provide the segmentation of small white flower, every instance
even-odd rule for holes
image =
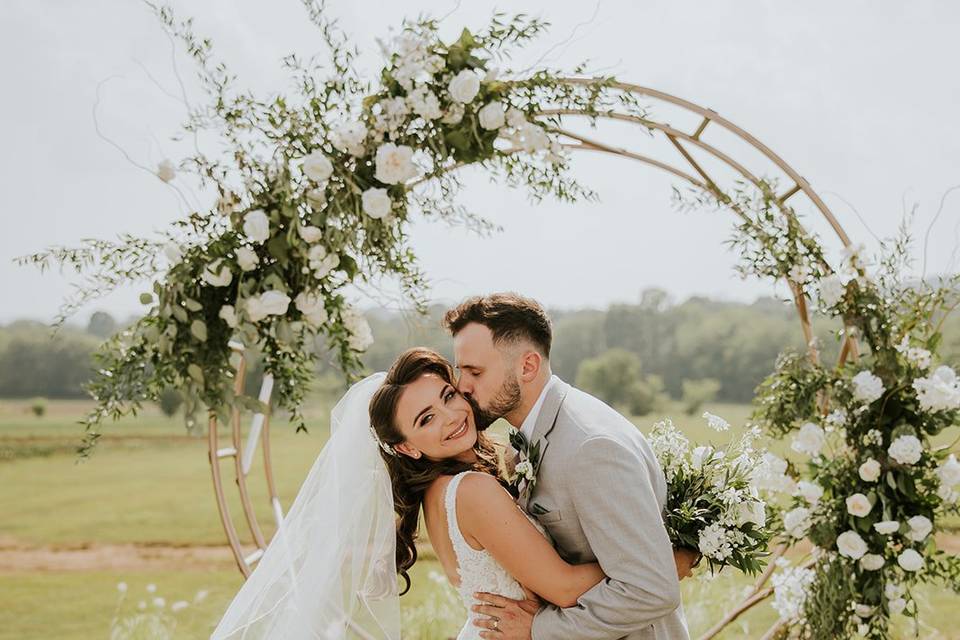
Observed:
[[[730,425],[726,420],[721,417],[705,411],[702,416],[706,420],[709,427],[717,431],[725,431],[729,429]]]
[[[747,523],[752,523],[759,527],[764,527],[766,523],[766,512],[765,503],[751,500],[745,501],[737,505],[737,526],[740,527]]]
[[[375,160],[376,166],[375,178],[379,181],[386,184],[397,184],[405,182],[417,175],[417,169],[412,159],[413,151],[411,147],[404,145],[399,146],[392,143],[386,143],[378,147]]]
[[[881,521],[874,524],[873,527],[877,532],[883,535],[889,535],[898,531],[900,527],[900,523],[898,521],[890,520],[888,521]]]
[[[199,590],[196,594],[194,598],[195,603],[201,602],[207,598],[209,592],[206,590]]]
[[[857,603],[854,608],[855,615],[861,618],[867,618],[873,615],[875,608],[869,605]]]
[[[465,110],[462,104],[458,103],[452,103],[440,122],[452,125],[458,124],[464,116]]]
[[[895,599],[901,597],[905,592],[905,587],[901,584],[888,581],[885,585],[884,590],[885,597],[889,600]]]
[[[550,140],[543,128],[531,122],[527,122],[518,129],[514,139],[526,153],[533,153],[548,148]]]
[[[792,537],[799,539],[805,536],[810,524],[809,518],[811,513],[809,509],[802,507],[798,507],[784,514],[783,521],[785,531]]]
[[[258,322],[270,315],[282,315],[286,313],[291,300],[287,295],[279,291],[273,290],[264,292],[260,295],[247,298],[246,303],[246,310],[251,322]]]
[[[818,456],[825,443],[825,435],[821,427],[813,423],[809,422],[801,426],[798,434],[794,438],[791,444],[791,448],[798,453],[804,453],[813,456]]]
[[[487,130],[497,130],[504,126],[505,122],[505,111],[502,103],[498,101],[491,101],[479,110],[478,115],[478,119],[481,127]]]
[[[165,256],[170,264],[173,265],[179,263],[182,258],[183,254],[182,248],[177,244],[173,242],[165,243],[163,250]]]
[[[704,463],[708,461],[712,458],[713,450],[712,446],[698,446],[691,452],[691,464],[694,470],[699,470],[702,468]]]
[[[800,481],[798,484],[798,488],[797,493],[809,503],[812,504],[816,504],[824,494],[824,489],[819,485],[815,483],[807,481]]]
[[[534,476],[533,466],[529,460],[523,460],[516,465],[515,469],[515,473],[528,481],[532,480]]]
[[[809,591],[809,586],[814,582],[815,574],[813,570],[801,567],[785,567],[770,578],[774,589],[774,596],[773,607],[778,613],[781,620],[789,621],[799,619],[802,614],[804,605]]]
[[[369,188],[362,193],[361,199],[363,212],[372,218],[377,219],[382,219],[390,213],[392,206],[392,202],[386,189],[378,188]]]
[[[176,169],[174,164],[169,160],[165,159],[158,164],[158,168],[156,174],[159,179],[166,183],[168,183],[176,177]]]
[[[954,370],[947,366],[939,366],[930,376],[916,379],[913,383],[921,409],[929,412],[960,410],[960,383]]]
[[[932,358],[931,352],[923,348],[910,346],[910,337],[905,335],[899,345],[895,349],[904,356],[907,361],[922,370],[926,370],[930,366]]]
[[[864,517],[868,515],[872,509],[872,505],[866,495],[859,493],[855,493],[846,499],[846,506],[848,513],[856,517]]]
[[[829,308],[836,306],[845,294],[846,288],[840,277],[834,274],[823,278],[820,282],[819,297],[824,307]]]
[[[514,107],[509,107],[506,114],[506,119],[508,126],[515,129],[520,128],[527,123],[526,115],[520,110]]]
[[[181,600],[174,602],[171,606],[171,611],[175,613],[187,608],[189,605],[189,603],[185,601]]]
[[[341,151],[357,157],[364,155],[364,143],[368,134],[367,129],[363,123],[359,122],[348,122],[342,124],[335,128],[331,135],[331,142],[335,148]]]
[[[152,603],[155,607],[160,608],[164,608],[166,604],[165,598],[161,597],[157,597],[153,598]]]
[[[837,541],[837,547],[840,554],[857,561],[867,553],[867,546],[864,540],[855,531],[849,530],[839,535]]]
[[[350,334],[349,345],[352,349],[361,352],[369,348],[373,343],[374,339],[371,328],[362,314],[354,308],[346,308],[341,315],[344,324]]]
[[[270,227],[269,218],[263,210],[258,209],[247,213],[244,218],[243,231],[251,242],[258,243],[263,243],[270,237]]]
[[[320,210],[325,206],[327,201],[326,194],[326,187],[318,187],[308,190],[305,194],[305,196],[309,205],[315,210]]]
[[[333,172],[333,165],[327,156],[320,151],[316,151],[303,158],[303,172],[311,179],[319,183],[324,183],[329,179]]]
[[[488,70],[487,70],[483,78],[484,82],[494,82],[498,78],[500,73],[500,69],[496,67],[492,67]]]
[[[854,390],[853,394],[855,399],[869,404],[883,396],[884,386],[881,379],[869,371],[865,370],[857,374],[853,379]]]
[[[925,540],[932,530],[932,523],[926,516],[918,515],[910,518],[906,521],[911,530],[905,535],[912,540],[918,542]]]
[[[914,464],[920,460],[923,452],[922,444],[919,439],[912,435],[901,435],[892,442],[888,449],[889,455],[899,463],[905,465],[910,465]]]
[[[145,610],[147,606],[146,602],[142,600],[140,601],[139,601],[137,606],[139,610]]]
[[[315,226],[298,226],[298,233],[304,241],[311,244],[320,240],[323,236],[323,231],[319,228]]]
[[[860,564],[863,569],[867,571],[876,571],[882,568],[885,563],[883,556],[876,554],[865,554],[860,560]]]
[[[308,256],[309,268],[314,271],[314,274],[317,279],[322,279],[328,275],[331,271],[339,265],[339,255],[335,253],[328,253],[327,249],[321,244],[316,244],[309,249]]]
[[[824,423],[832,428],[837,429],[845,426],[848,417],[846,412],[842,409],[836,409],[824,418]]]
[[[900,567],[906,571],[915,572],[920,570],[924,567],[925,561],[922,555],[913,549],[906,549],[898,556],[897,561]]]
[[[906,601],[902,597],[898,597],[888,601],[888,606],[890,613],[895,615],[903,612],[906,607]]]
[[[259,258],[254,250],[248,247],[243,246],[238,248],[236,252],[238,265],[245,272],[255,269],[259,262]]]
[[[295,299],[295,307],[302,313],[309,324],[315,327],[319,327],[326,323],[328,315],[324,305],[324,299],[321,293],[317,292],[301,292]]]
[[[751,482],[757,489],[772,492],[793,492],[795,488],[794,480],[786,475],[787,465],[786,461],[771,453],[767,452],[763,456],[751,475]]]
[[[448,90],[453,101],[465,104],[472,102],[479,92],[481,80],[479,75],[471,70],[462,70],[451,80],[448,86]]]
[[[960,463],[954,454],[950,454],[948,458],[938,467],[937,472],[938,477],[942,486],[950,488],[960,484]]]
[[[236,328],[238,324],[235,308],[231,305],[223,305],[218,313],[218,317],[224,320],[227,325],[231,328]]]
[[[426,87],[419,87],[408,95],[407,99],[412,111],[426,120],[435,120],[441,118],[443,114],[439,100],[435,94]]]
[[[876,482],[879,478],[881,471],[881,466],[879,462],[873,458],[869,458],[858,469],[859,476],[866,482]]]
[[[231,283],[233,276],[228,266],[224,264],[222,259],[218,259],[207,266],[202,275],[203,280],[212,286],[217,287],[222,287],[227,286]]]
[[[145,588],[148,593],[155,593],[157,589],[156,585],[152,583],[148,583]]]
[[[127,583],[123,582],[119,582],[117,585],[117,590],[121,593],[125,593],[128,591],[128,587]]]

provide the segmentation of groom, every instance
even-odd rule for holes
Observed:
[[[523,433],[530,454],[539,443],[539,455],[532,455],[537,477],[520,492],[520,504],[546,528],[564,559],[575,564],[597,561],[608,578],[582,595],[576,606],[563,609],[530,601],[516,601],[494,594],[479,594],[475,611],[490,617],[477,619],[482,637],[500,640],[689,639],[681,603],[678,576],[686,576],[696,558],[691,551],[673,550],[661,517],[666,495],[666,483],[661,469],[643,435],[621,415],[592,396],[570,386],[551,373],[549,357],[553,334],[549,318],[537,302],[509,292],[471,298],[446,313],[443,324],[453,336],[460,391],[474,403],[479,429],[502,417]]]

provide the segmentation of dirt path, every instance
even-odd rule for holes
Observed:
[[[9,539],[0,539],[0,573],[28,573],[70,571],[136,571],[188,569],[193,570],[228,570],[236,566],[230,549],[226,546],[174,546],[159,544],[112,544],[90,543],[71,545],[32,545]]]

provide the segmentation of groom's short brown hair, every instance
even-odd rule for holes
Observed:
[[[492,332],[494,343],[513,342],[525,339],[532,343],[544,357],[549,359],[552,342],[552,329],[550,320],[542,306],[535,300],[510,292],[468,298],[456,307],[447,311],[443,319],[443,326],[454,336],[465,327],[473,322],[487,327]]]

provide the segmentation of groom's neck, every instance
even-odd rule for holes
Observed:
[[[515,428],[519,429],[530,413],[551,377],[552,373],[548,367],[546,371],[542,371],[540,375],[532,381],[526,385],[521,387],[521,399],[520,403],[515,410],[503,417]]]

